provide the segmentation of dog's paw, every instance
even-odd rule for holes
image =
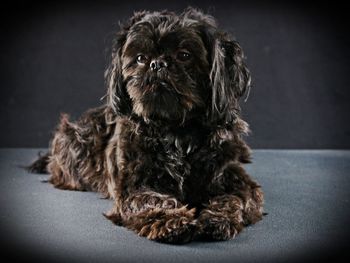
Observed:
[[[138,216],[138,219],[143,221],[144,223],[142,227],[138,232],[139,235],[146,237],[151,240],[164,243],[183,244],[191,241],[195,227],[195,222],[194,217],[195,209],[188,210],[185,206],[180,208],[174,209],[156,209],[149,211],[142,217]]]
[[[242,223],[238,220],[234,220],[223,215],[218,215],[212,214],[206,211],[202,212],[198,219],[197,224],[196,239],[204,240],[223,241],[227,240],[232,239],[241,231],[243,227]]]

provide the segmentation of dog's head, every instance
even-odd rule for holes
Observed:
[[[108,89],[108,105],[119,115],[137,114],[145,119],[157,119],[183,122],[187,118],[200,115],[211,122],[222,124],[233,121],[239,109],[238,100],[250,86],[250,74],[243,61],[242,49],[236,41],[230,39],[229,35],[219,30],[213,17],[206,15],[196,9],[189,8],[179,15],[169,12],[139,12],[134,15],[118,34],[113,48],[111,64],[106,72],[106,78]]]

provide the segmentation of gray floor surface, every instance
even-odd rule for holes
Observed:
[[[287,261],[298,262],[303,260],[336,255],[342,249],[350,248],[346,242],[350,232],[348,228],[350,205],[350,151],[320,150],[255,150],[253,154],[253,163],[245,166],[249,173],[262,185],[266,197],[265,211],[269,213],[262,221],[245,229],[236,239],[225,242],[195,242],[179,246],[156,243],[140,237],[124,228],[115,226],[101,215],[112,207],[112,200],[103,200],[97,193],[64,191],[53,188],[50,184],[40,182],[48,176],[29,174],[18,166],[30,163],[35,157],[39,149],[0,149],[0,197],[1,211],[0,224],[3,250],[14,257],[22,255],[61,261],[116,262],[279,262]]]

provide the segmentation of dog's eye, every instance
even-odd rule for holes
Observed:
[[[142,55],[138,55],[136,59],[137,63],[141,64],[145,64],[147,60],[147,57],[146,56],[141,54]]]
[[[181,61],[187,61],[191,58],[191,54],[189,52],[185,51],[179,51],[177,54],[177,59]]]

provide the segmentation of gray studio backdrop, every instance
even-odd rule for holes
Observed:
[[[100,105],[100,99],[105,93],[103,74],[107,61],[109,41],[112,35],[118,27],[118,22],[126,19],[136,10],[159,10],[164,9],[179,11],[189,5],[198,7],[214,15],[222,28],[231,32],[243,46],[253,78],[253,87],[248,101],[242,104],[244,119],[250,122],[252,133],[247,140],[253,148],[350,148],[350,126],[348,120],[349,108],[349,41],[341,15],[333,8],[322,6],[302,5],[290,3],[280,4],[269,2],[264,4],[229,1],[178,1],[173,2],[161,1],[117,1],[100,3],[82,2],[73,4],[66,2],[53,4],[37,3],[14,6],[3,10],[4,15],[1,22],[1,53],[0,147],[46,147],[52,131],[61,112],[69,112],[74,119],[88,108]]]

